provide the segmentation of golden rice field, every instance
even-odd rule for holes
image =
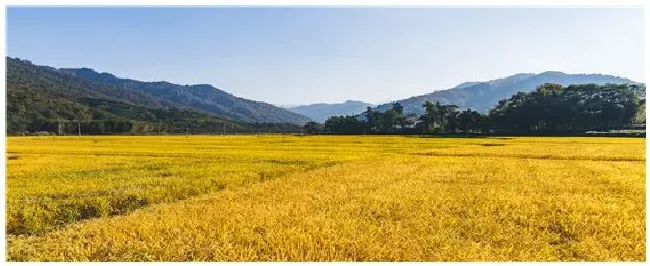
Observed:
[[[71,137],[7,137],[6,207],[7,259],[11,261],[646,261],[645,198],[645,139],[619,138],[432,138],[389,136],[223,136]]]

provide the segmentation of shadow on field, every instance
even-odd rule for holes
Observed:
[[[456,139],[460,138],[477,139],[486,139],[505,140],[512,140],[517,138],[515,137],[497,137],[493,136],[473,135],[400,135],[407,138],[452,138]]]
[[[485,144],[477,144],[480,146],[490,147],[495,146],[507,146],[504,144],[499,144],[491,143],[487,143]]]
[[[543,155],[527,154],[506,154],[484,153],[454,153],[432,152],[417,152],[411,154],[415,155],[426,156],[436,156],[459,157],[476,157],[499,158],[533,159],[544,160],[569,160],[592,161],[618,161],[639,162],[643,162],[646,160],[643,158],[627,158],[623,157],[601,156],[592,156],[594,157],[579,155],[551,155],[547,154]]]

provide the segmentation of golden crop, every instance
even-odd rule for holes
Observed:
[[[645,139],[605,138],[443,138],[352,136],[212,136],[152,137],[64,137],[8,138],[7,207],[8,259],[14,261],[573,261],[645,261]]]

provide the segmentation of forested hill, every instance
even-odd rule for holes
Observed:
[[[301,124],[310,120],[308,117],[288,111],[286,109],[278,107],[265,103],[238,97],[207,84],[183,85],[175,84],[163,81],[155,82],[146,82],[129,79],[122,79],[108,73],[100,73],[88,68],[69,68],[61,70],[75,75],[80,78],[92,81],[115,85],[127,90],[139,92],[186,107],[224,117],[231,120],[240,121],[251,123],[257,122],[278,123],[290,123]]]
[[[177,128],[209,129],[215,127],[232,129],[237,128],[242,130],[254,127],[250,123],[234,122],[196,108],[192,108],[179,102],[153,95],[144,90],[137,90],[114,83],[85,78],[67,71],[45,66],[37,66],[26,60],[7,58],[6,62],[7,128],[8,133],[43,131],[58,131],[58,121],[86,121],[84,133],[121,133],[166,130]],[[107,74],[98,75],[108,79],[115,76]],[[287,112],[295,117],[301,117],[282,109],[279,113]],[[63,131],[70,131],[64,127]]]
[[[290,112],[285,109],[261,102],[237,97],[206,84],[188,85],[182,85],[165,82],[146,82],[128,79],[122,79],[108,73],[100,73],[90,68],[60,69],[44,66],[33,65],[29,61],[7,58],[8,71],[12,68],[31,68],[32,72],[25,72],[27,79],[36,72],[47,72],[50,78],[55,76],[59,80],[64,77],[65,81],[72,81],[71,76],[77,78],[72,83],[79,83],[92,84],[85,89],[84,95],[94,95],[99,93],[112,99],[149,106],[158,107],[162,106],[183,108],[218,116],[231,120],[252,123],[288,123],[301,124],[310,120],[307,116]],[[80,92],[76,91],[63,96],[68,98],[72,96],[81,97]],[[110,92],[119,88],[119,94]]]
[[[517,74],[500,79],[484,82],[469,82],[463,83],[451,89],[437,91],[427,94],[396,101],[402,105],[405,113],[423,114],[423,110],[422,105],[427,101],[434,102],[438,101],[443,104],[451,104],[456,105],[463,109],[469,108],[481,112],[485,112],[496,106],[499,100],[509,97],[520,92],[529,92],[546,83],[553,83],[565,86],[573,84],[594,84],[603,85],[608,83],[615,84],[638,84],[638,83],[625,78],[610,75],[590,74],[568,74],[560,72],[551,71],[538,74],[525,73]],[[377,111],[384,111],[390,108],[393,104],[385,104],[377,107]]]

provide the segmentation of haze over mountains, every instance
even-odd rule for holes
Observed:
[[[328,104],[324,103],[305,105],[296,106],[292,107],[287,107],[286,109],[299,114],[302,114],[309,117],[316,122],[322,122],[326,121],[329,117],[333,116],[344,115],[351,115],[360,113],[365,111],[368,106],[375,106],[365,102],[352,100],[348,100],[342,103]]]
[[[424,112],[422,106],[427,100],[433,102],[439,101],[443,104],[454,104],[463,109],[469,108],[481,112],[487,112],[491,108],[497,104],[499,100],[510,97],[518,92],[528,92],[545,83],[556,83],[566,86],[572,84],[580,84],[593,83],[601,85],[608,83],[619,84],[639,84],[629,79],[610,75],[592,74],[569,74],[553,71],[538,73],[540,74],[524,73],[512,75],[504,78],[483,82],[464,82],[451,89],[437,91],[423,95],[417,96],[395,101],[403,106],[405,113],[413,113],[420,114]],[[384,111],[390,107],[393,103],[388,103],[377,106],[376,110]]]
[[[557,83],[562,85],[594,83],[601,85],[608,83],[619,84],[641,84],[625,78],[610,75],[594,74],[570,74],[554,71],[549,71],[537,74],[531,73],[516,74],[502,78],[483,82],[475,81],[462,83],[451,89],[435,91],[427,94],[394,101],[376,106],[376,110],[383,112],[392,106],[394,102],[400,103],[404,108],[404,113],[423,114],[422,106],[427,100],[433,102],[439,101],[443,104],[456,104],[462,109],[468,108],[481,112],[487,112],[491,108],[496,105],[499,100],[510,97],[518,92],[528,92],[545,83]],[[367,106],[375,106],[359,101],[349,101],[344,103],[328,104],[316,104],[293,107],[285,109],[308,116],[318,122],[324,122],[328,117],[342,115],[359,114],[366,111]]]

